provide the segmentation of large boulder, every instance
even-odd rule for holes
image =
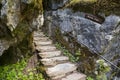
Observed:
[[[23,55],[27,55],[28,52],[29,54],[31,49],[32,51],[32,32],[42,26],[44,21],[43,14],[42,0],[37,1],[39,2],[34,2],[37,0],[1,0],[0,3],[1,4],[0,9],[1,12],[0,17],[0,57],[1,63],[4,58],[3,57],[7,54],[14,55],[14,57],[19,57]],[[5,53],[5,55],[3,55],[1,54]],[[15,53],[19,52],[18,53],[18,54]]]
[[[111,62],[115,65],[119,66],[120,52],[120,39],[119,41],[120,37],[120,16],[112,14],[108,16],[104,16],[104,18],[101,17],[101,18],[88,13],[77,11],[79,12],[75,12],[71,9],[58,9],[60,10],[46,12],[46,19],[45,23],[46,27],[47,28],[49,32],[47,33],[51,34],[52,37],[56,35],[56,34],[59,35],[59,33],[55,30],[58,29],[59,29],[61,33],[61,34],[60,38],[56,37],[54,38],[58,38],[57,40],[61,41],[66,47],[66,43],[68,43],[67,45],[73,48],[69,50],[76,49],[75,45],[78,45],[73,43],[75,39],[81,46],[81,47],[77,47],[84,51],[87,52],[87,50],[87,49],[96,56],[96,54],[98,54],[102,56],[106,59]],[[89,68],[94,68],[91,62],[89,62],[89,59],[92,59],[94,63],[95,58],[96,59],[100,58],[102,57],[91,58],[92,55],[88,56],[83,60],[78,62],[84,65],[91,65],[92,66],[88,68],[88,73],[90,71]],[[87,54],[83,54],[84,55],[82,58],[89,54],[88,53]],[[83,47],[85,47],[86,50],[83,50],[82,46]],[[99,19],[105,19],[101,22],[98,21],[102,21]],[[67,42],[62,42],[65,40]],[[83,65],[80,65],[80,69],[81,67]],[[86,63],[83,62],[87,61],[86,62]],[[83,67],[86,68],[85,66]],[[87,69],[85,69],[86,70],[87,72]],[[87,14],[87,18],[86,16]],[[72,46],[71,44],[72,42]],[[83,71],[83,68],[82,69]]]

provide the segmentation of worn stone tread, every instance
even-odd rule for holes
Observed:
[[[75,64],[71,63],[67,62],[69,63],[57,64],[56,66],[49,68],[47,68],[46,73],[50,76],[54,76],[52,77],[56,76],[68,73],[76,70],[76,68],[77,68]]]
[[[66,76],[66,74],[61,74],[63,75],[54,76],[56,77],[51,77],[52,80],[62,80],[60,79]]]
[[[69,75],[64,78],[60,79],[63,80],[86,80],[86,75],[83,74],[78,72],[74,72],[76,73],[73,73]]]
[[[35,37],[33,38],[34,42],[37,41],[46,41],[50,40],[49,37]]]
[[[57,50],[56,51],[48,52],[42,52],[38,54],[43,58],[49,58],[59,56],[61,55],[61,51]]]
[[[45,36],[43,32],[38,32],[40,33],[34,33],[33,36],[36,37],[41,37]]]
[[[77,72],[76,68],[77,70],[77,68],[76,64],[70,62],[68,57],[62,55],[62,52],[58,50],[57,49],[53,44],[51,40],[50,41],[49,37],[46,37],[43,32],[39,31],[35,31],[37,32],[34,32],[33,37],[33,42],[35,43],[35,47],[39,52],[40,50],[39,55],[42,59],[40,59],[43,64],[44,64],[45,68],[45,70],[47,74],[50,78],[50,80],[86,80],[86,75],[85,75],[81,73]]]
[[[65,56],[57,56],[59,57],[47,58],[41,59],[41,62],[46,66],[53,66],[59,63],[61,63],[65,62],[69,60],[69,58]]]
[[[44,46],[47,45],[52,45],[52,41],[50,40],[46,41],[35,41],[35,44],[38,45]]]
[[[47,45],[49,46],[36,46],[36,49],[39,51],[43,52],[54,51],[56,50],[56,47],[52,45]]]

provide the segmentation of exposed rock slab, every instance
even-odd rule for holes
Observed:
[[[46,41],[40,41],[42,42],[38,41],[35,41],[35,44],[38,45],[44,46],[47,45],[51,45],[52,43],[52,41],[50,40]]]
[[[61,55],[61,51],[54,51],[50,52],[43,52],[38,54],[43,58],[47,58],[59,56]]]
[[[62,36],[63,39],[70,44],[70,46],[67,47],[71,47],[72,44],[73,45],[72,47],[74,50],[75,45],[73,41],[70,41],[74,38],[78,44],[79,43],[83,48],[83,46],[90,51],[92,52],[90,53],[102,53],[102,56],[116,65],[120,64],[119,63],[120,51],[119,46],[120,48],[120,16],[111,14],[112,15],[106,16],[104,16],[104,21],[101,23],[96,22],[85,17],[88,13],[82,12],[73,12],[72,9],[63,9],[65,10],[60,9],[56,11],[52,11],[51,14],[50,14],[46,12],[46,15],[50,17],[49,20],[51,20],[51,22],[47,22],[46,20],[46,26],[49,26],[51,30],[48,31],[52,31],[48,33],[51,34],[55,34],[54,30],[53,30],[54,28],[57,29],[56,26],[58,27]],[[70,35],[71,36],[67,36],[68,32]],[[56,36],[52,35],[50,36],[54,36],[54,37]],[[93,15],[91,14],[90,14],[88,15]],[[117,58],[114,57],[118,56],[117,57]],[[93,18],[92,16],[91,18]],[[59,39],[58,37],[57,39]]]
[[[42,37],[46,36],[42,33],[44,32],[37,32],[39,33],[34,33],[33,36]]]
[[[47,37],[33,37],[34,41],[40,41],[38,40],[42,41],[46,41],[50,39]]]
[[[62,55],[61,51],[57,50],[57,48],[52,44],[51,40],[49,40],[47,36],[46,38],[43,33],[42,35],[45,37],[40,37],[41,36],[41,32],[37,31],[39,32],[35,32],[36,35],[34,37],[34,41],[33,41],[36,45],[36,49],[40,51],[39,55],[42,59],[41,60],[42,64],[44,64],[44,65],[46,69],[45,69],[47,74],[50,78],[52,80],[65,80],[63,79],[67,80],[71,79],[69,80],[85,80],[86,78],[85,74],[83,77],[83,74],[79,73],[76,71],[77,67],[76,64],[70,62],[68,57]],[[45,40],[45,41],[42,40],[46,39]]]
[[[76,70],[76,68],[77,68],[75,64],[69,63],[62,63],[64,64],[59,64],[53,67],[49,68],[47,68],[47,71],[46,71],[49,76],[56,76],[68,73]]]
[[[70,59],[68,57],[64,56],[59,56],[57,57],[50,58],[44,59],[46,58],[42,59],[41,58],[41,62],[46,66],[53,66],[59,63],[63,63],[68,61]]]
[[[52,51],[56,50],[56,47],[52,45],[48,45],[50,46],[37,46],[36,49],[42,52],[45,52]]]
[[[87,80],[85,79],[86,75],[76,72],[71,74],[67,76],[66,77],[66,78],[61,79],[63,80]]]
[[[65,77],[67,75],[65,74],[61,74],[63,75],[54,76],[56,77],[51,77],[52,80],[62,80],[59,78]]]

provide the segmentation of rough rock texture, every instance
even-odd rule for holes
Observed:
[[[2,0],[2,6],[3,4],[1,11],[1,18],[4,19],[6,18],[7,22],[7,26],[8,25],[10,30],[13,31],[13,28],[14,30],[17,25],[19,21],[20,13],[20,0],[7,0],[9,1],[5,0]]]
[[[116,36],[119,36],[114,34],[118,34],[117,33],[119,34],[119,26],[120,18],[119,16],[111,15],[107,17],[106,17],[105,21],[101,24],[97,23],[85,18],[79,14],[77,13],[72,13],[72,11],[67,9],[66,11],[66,9],[64,10],[53,11],[52,14],[51,22],[49,23],[53,22],[52,23],[51,27],[55,26],[54,27],[58,26],[63,34],[70,33],[71,33],[71,35],[75,38],[76,38],[79,43],[88,47],[92,52],[99,53],[104,53],[104,52],[108,45],[110,48],[110,45],[112,41],[112,39],[116,39],[115,35]],[[110,50],[109,48],[108,50]]]
[[[44,6],[46,10],[57,10],[57,9],[62,7],[70,1],[71,0],[44,0]],[[46,7],[46,5],[47,5],[47,6]]]
[[[63,55],[63,52],[59,50],[55,47],[53,50],[52,46],[55,44],[51,43],[53,44],[46,44],[48,42],[49,42],[50,39],[46,40],[46,42],[46,43],[41,44],[39,44],[39,42],[43,42],[44,41],[40,38],[47,37],[40,31],[35,31],[33,35],[34,35],[34,37],[33,42],[36,43],[35,46],[36,50],[40,51],[39,52],[39,56],[42,58],[40,59],[42,64],[44,64],[46,73],[47,73],[47,76],[49,76],[49,80],[86,80],[86,75],[78,72],[77,73],[77,69],[76,71],[77,67],[75,63],[72,63],[70,62],[68,57]],[[37,41],[35,38],[35,37],[39,38]],[[38,47],[40,48],[37,48]]]
[[[13,42],[9,42],[4,40],[0,40],[0,57],[2,55],[3,51],[9,48],[9,44]]]
[[[97,53],[100,54],[108,60],[114,63],[115,65],[120,66],[119,64],[120,54],[120,47],[119,43],[120,43],[119,39],[120,31],[120,21],[119,10],[118,10],[120,6],[119,6],[118,2],[114,1],[102,0],[98,0],[99,3],[93,7],[92,6],[94,5],[89,5],[85,3],[86,4],[81,5],[77,4],[75,5],[69,6],[69,10],[68,8],[58,9],[60,8],[56,7],[56,10],[46,11],[45,14],[46,22],[45,20],[45,25],[48,31],[49,36],[56,38],[66,46],[67,44],[70,48],[71,46],[70,50],[75,48],[75,45],[71,42],[75,40],[83,47],[87,47],[86,48],[93,53]],[[57,5],[57,3],[54,3],[56,1],[54,0],[52,5]],[[103,21],[99,23],[100,19],[103,19]],[[60,31],[60,35],[59,32],[57,30],[58,28]],[[105,5],[101,3],[105,3],[104,2],[106,1]],[[59,36],[59,37],[54,36],[56,35]],[[79,47],[81,51],[82,48]],[[115,9],[116,11],[112,10]],[[86,50],[84,50],[85,52],[86,53]],[[87,55],[89,55],[88,54],[84,54]],[[80,9],[75,9],[78,8]],[[85,9],[87,10],[82,10]],[[100,6],[99,4],[100,2]],[[98,23],[97,21],[98,19]],[[99,56],[98,58],[100,58]],[[87,62],[89,62],[88,60]],[[80,63],[82,63],[81,61]],[[64,6],[64,3],[63,4]],[[109,3],[111,4],[108,4]],[[113,4],[114,3],[116,4]]]
[[[4,58],[6,54],[8,54],[15,55],[17,52],[18,50],[18,55],[16,56],[22,57],[22,55],[27,55],[24,53],[30,53],[30,50],[32,50],[32,33],[33,31],[38,29],[39,28],[43,25],[44,20],[42,12],[44,11],[42,11],[43,9],[42,4],[42,0],[40,0],[37,2],[34,1],[36,0],[1,0],[0,3],[1,4],[0,11],[1,12],[0,17],[0,56],[1,56],[0,59],[1,63]],[[1,54],[5,53],[5,55],[3,55]],[[15,50],[12,50],[13,49]]]

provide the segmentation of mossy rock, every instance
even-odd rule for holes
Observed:
[[[107,16],[111,14],[120,15],[120,9],[119,11],[120,5],[119,6],[120,2],[120,1],[112,0],[97,0],[90,2],[84,2],[84,0],[81,2],[81,0],[71,0],[75,2],[71,2],[68,7],[73,9],[75,12],[78,11],[90,13],[95,15],[101,13],[103,13]]]

